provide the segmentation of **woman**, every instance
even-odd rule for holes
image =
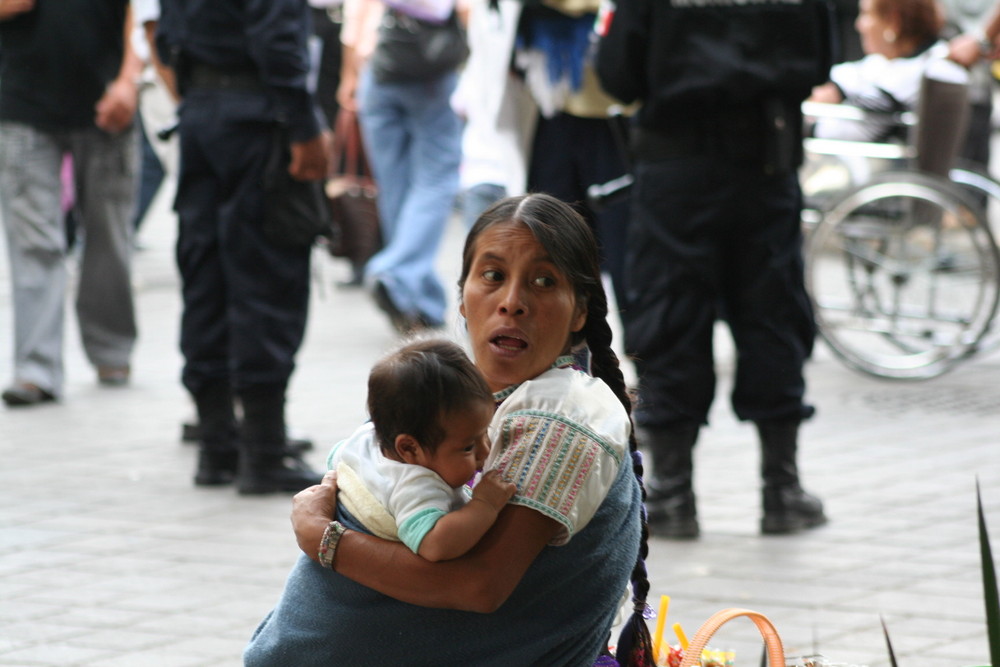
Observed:
[[[461,154],[461,122],[449,103],[457,83],[457,67],[418,79],[383,75],[377,66],[380,42],[386,38],[381,26],[403,24],[412,25],[413,18],[387,7],[379,0],[347,0],[341,38],[345,47],[338,97],[341,106],[357,111],[367,156],[378,188],[377,202],[384,247],[365,264],[364,279],[376,303],[399,332],[442,326],[446,307],[446,294],[435,267],[437,254],[458,189]],[[465,6],[456,6],[454,12],[461,17]]]
[[[948,44],[938,38],[944,23],[943,12],[936,0],[860,0],[858,17],[855,24],[865,55],[861,60],[837,64],[831,69],[830,81],[814,89],[809,101],[828,103],[845,103],[874,111],[895,112],[914,109],[917,104],[923,75],[930,63],[948,58]],[[862,122],[832,118],[821,118],[816,123],[813,133],[818,138],[844,139],[866,141],[886,141],[894,127],[893,121],[873,119]]]
[[[647,632],[642,619],[648,586],[644,562],[646,533],[642,508],[641,464],[631,432],[630,405],[611,339],[595,240],[584,220],[563,202],[538,194],[502,200],[480,217],[466,239],[461,276],[461,312],[466,320],[474,359],[500,404],[489,429],[493,447],[485,469],[496,469],[518,485],[518,491],[477,546],[461,558],[439,563],[425,562],[403,546],[361,533],[343,508],[337,508],[337,519],[347,527],[331,549],[335,486],[330,480],[297,496],[292,520],[303,551],[276,609],[264,620],[245,652],[246,665],[372,664],[591,665],[606,647],[618,603],[631,577],[635,610],[619,645],[619,661],[633,648],[652,665]],[[569,353],[589,349],[590,377]],[[321,541],[334,573],[318,565]]]

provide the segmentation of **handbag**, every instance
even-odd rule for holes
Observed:
[[[371,176],[364,151],[356,112],[341,108],[335,120],[332,157],[331,163],[333,172],[324,187],[331,214],[331,232],[327,247],[332,256],[348,259],[357,271],[383,246],[377,208],[377,188]]]
[[[377,80],[384,83],[429,80],[454,70],[464,62],[469,53],[466,34],[454,10],[443,23],[429,22],[388,7],[379,26],[377,45],[370,59],[370,65]]]
[[[303,181],[293,178],[288,172],[291,156],[288,131],[284,125],[277,124],[272,134],[272,145],[262,178],[262,187],[264,195],[261,231],[266,239],[276,246],[288,248],[307,248],[321,235],[326,235],[331,228],[321,180]]]

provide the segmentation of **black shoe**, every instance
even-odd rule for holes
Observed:
[[[408,335],[424,331],[440,329],[442,325],[431,321],[428,317],[421,314],[413,315],[405,313],[398,307],[392,299],[384,283],[376,281],[373,288],[373,297],[376,304],[389,318],[392,325],[400,335]]]
[[[251,452],[243,455],[240,459],[239,470],[236,481],[237,491],[242,495],[255,495],[284,492],[297,492],[321,482],[322,474],[314,471],[298,456],[288,452],[283,455],[264,454]]]
[[[687,493],[672,497],[661,497],[657,498],[655,492],[651,492],[646,502],[647,516],[647,525],[652,536],[673,539],[694,539],[700,535],[700,529],[697,518],[694,493]]]
[[[406,334],[410,332],[412,323],[412,318],[401,311],[391,297],[387,288],[383,282],[379,281],[375,281],[372,292],[372,296],[378,308],[384,312],[388,317],[393,327],[401,334]]]
[[[289,435],[286,445],[287,450],[297,455],[310,451],[314,449],[314,443],[311,439]],[[182,424],[182,442],[190,444],[197,444],[200,439],[200,426],[198,423],[186,422]]]
[[[99,384],[109,387],[121,387],[127,385],[130,380],[130,366],[127,365],[123,366],[98,366],[97,369],[98,380]]]
[[[645,478],[647,519],[650,535],[673,539],[696,539],[700,533],[696,512],[696,501],[693,485],[693,449],[699,433],[699,424],[692,422],[678,422],[668,425],[637,428],[636,435],[640,445],[652,453],[652,465]]]
[[[229,451],[213,451],[202,449],[199,453],[198,463],[194,481],[196,486],[218,486],[230,484],[235,480],[238,471],[239,453],[235,448]]]
[[[763,494],[764,515],[761,521],[761,533],[766,534],[791,534],[826,524],[828,520],[824,512],[822,502],[816,497],[804,491],[798,484],[781,487],[765,487]]]
[[[55,396],[51,393],[33,384],[27,383],[16,383],[2,392],[2,399],[9,407],[18,407],[34,405],[48,402],[55,401]]]

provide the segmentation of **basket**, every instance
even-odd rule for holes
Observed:
[[[762,636],[766,646],[769,662],[769,667],[785,667],[784,650],[779,635],[770,620],[764,615],[758,612],[746,609],[736,608],[728,608],[715,613],[703,623],[691,640],[689,646],[684,650],[685,656],[680,667],[697,667],[700,663],[702,652],[712,637],[719,628],[730,620],[743,616],[748,618],[756,625]]]

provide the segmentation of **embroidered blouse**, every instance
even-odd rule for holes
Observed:
[[[572,357],[561,357],[553,368],[535,378],[497,394],[501,402],[491,423],[489,432],[492,448],[484,467],[498,470],[517,485],[518,491],[509,502],[529,507],[559,522],[562,527],[550,544],[556,546],[566,544],[574,534],[586,526],[607,495],[627,452],[630,424],[620,402],[605,383],[574,367]]]

